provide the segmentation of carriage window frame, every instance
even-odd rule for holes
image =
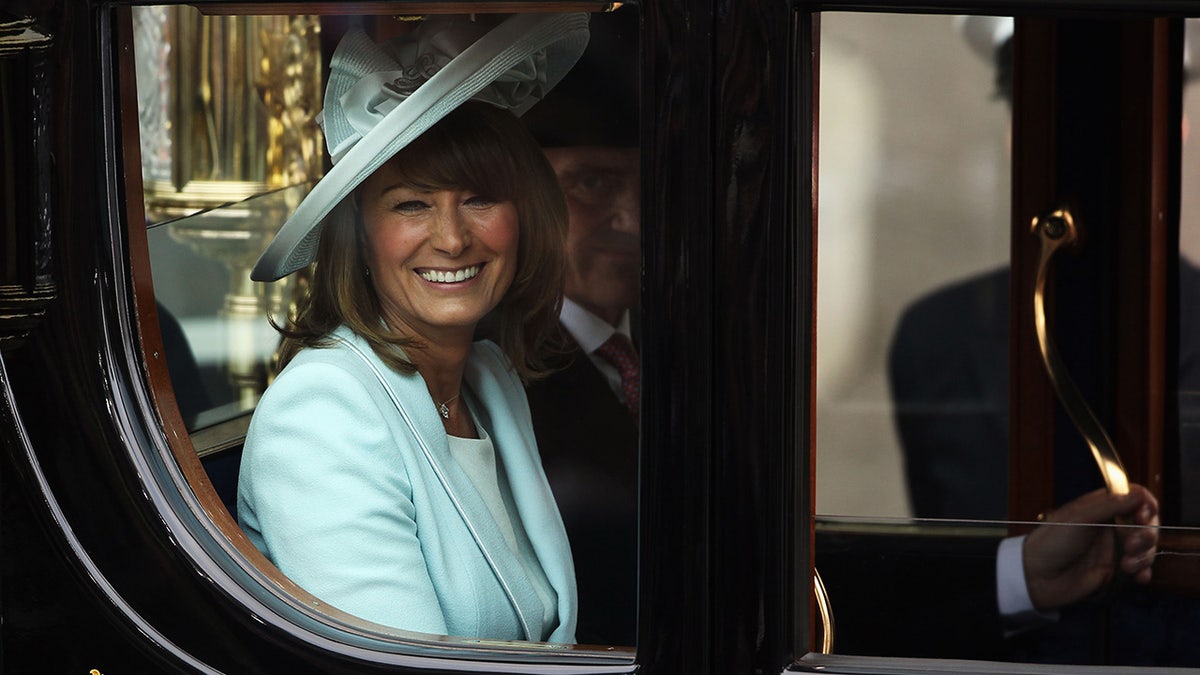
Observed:
[[[174,449],[180,444],[191,444],[191,436],[183,429],[181,420],[166,420],[170,415],[170,386],[163,384],[164,366],[158,356],[161,352],[161,344],[156,343],[155,317],[153,311],[146,303],[146,271],[142,270],[139,276],[135,274],[135,281],[139,286],[138,299],[139,305],[138,320],[142,329],[142,361],[150,379],[155,382],[153,386],[156,391],[161,393],[162,397],[158,399],[160,412],[164,419],[164,437],[171,440],[162,442],[167,447]],[[811,485],[802,480],[794,486],[800,497],[796,511],[800,523],[806,522],[814,516],[810,507],[804,505],[803,495],[810,494]],[[810,575],[806,574],[812,570],[801,564],[796,566],[795,584],[797,589],[811,590]],[[986,12],[980,10],[986,5],[988,13],[1002,13],[997,10],[997,3],[962,3],[964,11]],[[130,256],[133,260],[132,265],[144,264],[145,260],[139,261],[137,249],[138,241],[135,227],[131,226],[130,241]],[[864,3],[855,3],[823,2],[819,6],[830,11],[852,6],[857,12]],[[130,171],[125,171],[125,195],[140,195],[140,186],[135,185]],[[793,449],[810,450],[803,439],[804,429],[797,423],[797,444]],[[797,639],[797,644],[806,648],[796,652],[804,654],[812,643],[808,634],[802,631],[803,635]],[[812,605],[807,601],[798,601],[799,613],[800,617],[805,616]],[[137,217],[133,206],[129,206],[128,223],[145,222]],[[897,7],[893,4],[880,3],[876,11],[896,11]],[[802,390],[798,395],[797,401],[808,401],[812,400]],[[796,3],[802,13],[806,7],[816,7],[816,3],[809,4]],[[215,9],[218,3],[201,3],[208,9]],[[802,90],[805,86],[801,75],[796,86]],[[802,454],[796,464],[803,466],[806,458]],[[797,163],[801,165],[799,173],[804,174],[803,157]],[[128,78],[118,78],[119,83],[123,85],[127,82]],[[126,125],[130,122],[123,115],[120,122]],[[194,507],[184,499],[185,506],[195,511]],[[803,560],[803,545],[801,544],[799,559]],[[804,129],[796,135],[801,138],[805,137]],[[797,618],[797,623],[803,626],[804,618]],[[815,160],[815,156],[808,158],[810,165]],[[1161,3],[1156,3],[1154,7],[1167,7]],[[798,379],[797,386],[803,388],[803,384]],[[799,21],[800,26],[806,25],[804,21]],[[801,216],[797,222],[804,222]],[[171,476],[170,472],[166,471],[165,475]],[[124,136],[129,135],[127,128]],[[805,595],[798,592],[798,597]],[[120,110],[129,108],[114,108]],[[125,151],[129,151],[128,144]],[[203,507],[202,511],[209,510]],[[127,162],[129,166],[135,165]],[[810,315],[809,320],[814,320]],[[136,201],[131,199],[129,203]]]
[[[110,98],[113,165],[124,168],[111,178],[123,196],[117,217],[126,239],[124,259],[132,286],[134,313],[122,317],[126,334],[136,336],[130,357],[139,363],[144,394],[159,417],[148,426],[159,431],[152,448],[142,448],[147,484],[160,511],[196,567],[251,618],[320,649],[360,662],[452,672],[475,670],[490,662],[506,669],[520,666],[530,672],[599,673],[633,673],[636,669],[634,647],[569,645],[432,636],[379,626],[328,607],[282,575],[247,539],[216,493],[200,459],[243,442],[253,407],[190,433],[180,410],[166,361],[159,313],[155,301],[148,240],[148,230],[244,207],[247,202],[225,204],[147,226],[143,183],[131,4],[113,3],[103,17],[100,37],[111,36],[108,89]],[[313,16],[426,14],[439,13],[558,11],[604,11],[611,3],[535,1],[524,0],[499,7],[485,2],[367,2],[340,9],[336,3],[313,3],[302,8]],[[291,14],[300,4],[194,2],[157,4],[196,7],[205,15],[238,16]],[[273,189],[247,194],[248,202],[270,197]]]

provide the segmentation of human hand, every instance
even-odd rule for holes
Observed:
[[[1043,611],[1062,607],[1086,598],[1111,580],[1115,572],[1114,558],[1120,553],[1119,569],[1138,583],[1149,583],[1158,540],[1159,514],[1157,500],[1147,489],[1139,485],[1131,485],[1129,495],[1113,495],[1102,489],[1080,496],[1054,512],[1026,538],[1022,555],[1028,591],[1035,607]],[[1123,521],[1121,525],[1105,526],[1115,520]]]

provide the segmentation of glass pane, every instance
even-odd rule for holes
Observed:
[[[250,282],[250,272],[268,244],[306,196],[320,192],[325,142],[316,123],[329,56],[350,28],[362,28],[372,42],[398,38],[405,47],[372,51],[365,63],[397,62],[382,80],[359,75],[338,105],[360,100],[359,85],[376,87],[358,114],[381,117],[418,97],[403,88],[414,72],[426,78],[505,16],[470,16],[207,17],[189,8],[134,8],[145,201],[155,294],[176,398],[212,483],[248,538],[272,563],[320,601],[300,600],[334,625],[352,624],[354,633],[422,640],[439,633],[484,640],[629,645],[635,639],[638,406],[637,344],[641,269],[636,9],[591,16],[524,14],[518,21],[573,38],[527,55],[496,85],[459,109],[471,117],[447,134],[409,144],[419,159],[383,164],[338,206],[352,218],[326,218],[322,233],[343,236],[344,251],[272,283]],[[309,294],[338,309],[347,344],[382,330],[402,339],[414,370],[361,342],[363,366],[337,371],[381,374],[358,387],[338,389],[320,378],[298,392],[277,375],[281,362],[297,366],[340,329],[323,328],[322,343],[287,352],[271,321],[284,324],[303,314]],[[457,394],[436,396],[438,364],[421,360],[453,342],[463,337]],[[324,416],[348,389],[375,396],[326,424]],[[575,343],[544,357],[547,372],[524,352],[561,337]],[[631,660],[629,649],[570,650],[599,662]],[[272,434],[247,429],[255,429],[308,404],[314,409]],[[365,555],[312,574],[303,565],[347,551]],[[256,450],[286,435],[288,448],[275,462],[254,459]],[[635,349],[612,358],[602,345],[620,333]],[[519,120],[497,110],[531,98],[539,103]],[[298,495],[292,510],[262,505],[279,494]],[[363,546],[355,535],[383,530],[387,544]],[[543,85],[567,63],[576,64],[548,96]],[[364,131],[362,118],[348,113],[349,143]],[[504,355],[470,344],[473,337],[494,339]],[[268,518],[292,518],[293,529],[268,527]],[[352,270],[330,282],[321,268]],[[586,53],[579,57],[585,21],[591,34]],[[292,396],[295,406],[272,405],[272,396]],[[319,295],[337,282],[354,291]],[[556,313],[560,292],[571,307]],[[528,324],[545,324],[536,339]],[[527,399],[533,423],[520,413]]]
[[[294,291],[291,277],[269,285],[249,281],[249,270],[276,231],[308,191],[308,184],[271,192],[233,204],[149,226],[148,237],[160,323],[178,405],[190,430],[197,432],[234,419],[252,411],[266,385],[280,338],[267,318],[285,316]]]
[[[1013,25],[1008,19],[826,14],[822,15],[818,339],[816,564],[828,590],[836,622],[834,653],[1072,664],[1197,666],[1200,652],[1192,638],[1200,618],[1192,559],[1199,549],[1194,532],[1184,527],[1143,528],[1158,521],[1152,498],[1140,488],[1122,501],[1100,491],[1084,495],[1028,523],[1008,521],[1009,185],[1006,42]],[[1189,229],[1189,191],[1198,159],[1187,140],[1184,151],[1180,371],[1181,457],[1165,471],[1180,482],[1161,507],[1162,518],[1195,517],[1189,484],[1200,391],[1193,383],[1188,309],[1198,280],[1190,259],[1200,260],[1200,234]],[[1129,552],[1120,564],[1135,573],[1113,572],[1115,553]],[[1159,546],[1156,558],[1145,548],[1153,541]],[[1154,584],[1143,582],[1152,563]]]
[[[1185,84],[1183,92],[1183,131],[1180,220],[1179,321],[1179,410],[1180,426],[1178,468],[1178,481],[1172,494],[1178,498],[1178,516],[1180,524],[1200,526],[1200,491],[1194,488],[1200,485],[1200,403],[1200,345],[1195,344],[1200,335],[1200,312],[1196,310],[1200,300],[1200,195],[1195,188],[1200,182],[1200,141],[1192,127],[1192,120],[1200,119],[1200,87],[1195,85],[1200,73],[1200,20],[1188,18],[1185,22]]]
[[[821,69],[817,407],[817,512],[826,515],[954,517],[1003,517],[1006,512],[1006,411],[997,405],[1007,400],[1007,290],[1009,164],[1007,144],[1009,109],[998,91],[995,59],[973,51],[953,17],[862,14],[822,15]],[[970,441],[929,433],[924,423],[931,415],[952,417]],[[978,351],[971,348],[968,335],[988,340]],[[960,446],[976,449],[980,456],[965,456]]]
[[[133,11],[144,204],[161,325],[180,410],[190,431],[212,428],[252,410],[269,378],[271,360],[278,343],[266,317],[285,317],[291,294],[291,280],[269,285],[249,281],[248,272],[268,242],[323,169],[322,134],[315,122],[323,90],[319,18],[311,16],[231,17],[204,16],[192,7],[137,7]],[[210,439],[197,446],[203,451],[226,446],[244,432],[248,419]]]

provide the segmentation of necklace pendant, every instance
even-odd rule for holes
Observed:
[[[439,404],[439,411],[443,418],[448,419],[449,417],[450,411],[446,403]]]

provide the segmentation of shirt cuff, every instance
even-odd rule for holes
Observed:
[[[1000,614],[1004,623],[1012,632],[1058,620],[1058,611],[1044,612],[1036,609],[1028,591],[1023,562],[1023,548],[1026,536],[1004,538],[1001,542],[997,554],[996,571],[997,597]]]

